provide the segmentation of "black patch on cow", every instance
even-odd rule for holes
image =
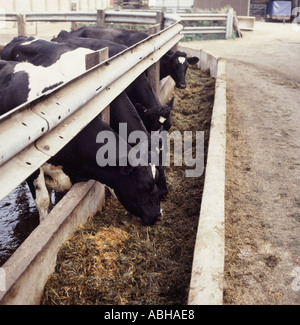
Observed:
[[[36,41],[34,37],[28,37],[20,36],[15,38],[8,44],[4,47],[1,54],[1,58],[8,61],[29,62],[37,66],[49,67],[59,60],[62,54],[77,49],[77,46],[69,44],[61,44],[40,39],[36,39]],[[29,44],[23,45],[25,43],[33,41],[34,39],[35,41]]]
[[[29,90],[29,82],[28,73],[20,71],[14,74],[14,69],[17,63],[18,62],[12,62],[0,61],[0,115],[4,114],[16,107],[27,101]]]
[[[46,87],[42,90],[42,94],[46,93],[46,92],[51,90],[57,87],[62,84],[63,84],[62,80],[61,82],[59,82],[55,84],[48,87]]]

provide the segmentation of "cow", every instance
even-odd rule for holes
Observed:
[[[87,48],[95,51],[108,47],[109,54],[109,58],[119,53],[128,48],[128,46],[123,45],[104,39],[98,39],[79,37],[75,36],[71,33],[68,32],[64,30],[61,30],[59,34],[55,37],[51,39],[51,42],[61,43],[65,43],[70,44],[77,47]]]
[[[36,66],[41,66],[47,68],[51,68],[52,71],[56,71],[62,74],[68,79],[72,79],[86,71],[85,60],[85,55],[92,53],[95,51],[85,48],[80,48],[77,46],[69,44],[60,44],[33,37],[17,36],[3,48],[1,55],[2,60],[22,62],[29,62]]]
[[[147,226],[156,223],[160,215],[160,192],[157,187],[157,173],[153,174],[153,168],[149,165],[145,166],[141,165],[133,166],[120,164],[125,159],[132,148],[115,133],[110,126],[97,117],[72,140],[55,156],[49,159],[48,163],[57,166],[63,166],[63,172],[69,176],[70,182],[72,184],[93,179],[107,185],[108,187],[112,188],[118,199],[129,212],[141,218]],[[98,134],[103,131],[108,131],[114,136],[116,144],[115,153],[116,161],[116,165],[107,165],[103,166],[98,164],[97,155],[98,151],[106,145],[96,141]],[[7,74],[3,79],[8,91],[13,93],[11,94],[5,93],[5,98],[13,98],[13,94],[18,90],[22,90],[26,94],[30,93],[28,80],[30,80],[31,76],[22,72],[21,78],[16,78],[12,75]],[[27,178],[27,182],[35,200],[35,191],[40,180],[35,181],[39,175],[44,176],[39,169]],[[16,66],[29,66],[30,64],[26,62],[12,62],[0,61],[3,67],[9,67],[13,70]],[[120,147],[125,149],[125,157],[121,156],[118,151]],[[36,69],[44,69],[51,73],[51,69],[32,66]],[[44,75],[40,75],[41,80],[48,78]],[[23,99],[26,102],[26,98],[25,95],[19,100]]]
[[[162,106],[156,94],[151,86],[145,73],[143,73],[127,87],[125,91],[128,96],[138,111],[148,131],[149,132],[159,130],[162,126],[164,130],[168,131],[171,126],[171,111],[174,105],[174,98],[165,105]],[[52,39],[53,42],[66,43],[95,50],[98,50],[108,46],[109,52],[109,57],[113,56],[123,51],[127,46],[122,45],[103,39],[94,39],[74,36],[74,34],[62,30],[57,37]]]
[[[170,50],[161,58],[160,63],[160,80],[170,75],[175,82],[177,88],[184,89],[187,87],[185,78],[187,69],[189,65],[195,64],[199,62],[199,58],[195,56],[193,57],[187,57],[187,53],[178,51],[175,52]],[[149,35],[143,32],[133,31],[123,29],[119,29],[98,27],[83,27],[70,33],[73,35],[87,38],[104,39],[124,45],[131,46],[149,37]]]
[[[39,169],[39,173],[38,178],[34,179],[33,184],[35,192],[35,202],[39,213],[40,223],[44,220],[48,214],[51,207],[52,207],[51,196],[51,191],[54,190],[58,192],[65,192],[71,189],[72,185],[70,179],[63,171],[63,166],[54,166],[48,163],[44,163]]]
[[[85,71],[85,64],[84,55],[90,53],[95,52],[89,47],[100,49],[108,46],[108,42],[105,40],[99,41],[97,45],[91,45],[92,42],[86,42],[86,40],[76,40],[78,45],[65,43],[50,42],[32,37],[16,37],[10,43],[6,45],[2,52],[2,58],[8,60],[17,61],[21,62],[26,61],[38,66],[48,67],[60,72],[70,79],[77,76]],[[144,72],[138,80],[134,81],[128,89],[128,94],[131,100],[136,103],[134,98],[138,98],[139,104],[146,108],[158,118],[155,121],[152,117],[153,125],[149,125],[149,131],[156,130],[162,125],[167,131],[171,125],[171,120],[170,116],[172,107],[166,105],[162,107]],[[111,48],[110,53],[115,54],[124,50],[124,46],[116,44],[110,44],[109,48]],[[158,110],[164,114],[164,121],[162,124],[159,120],[160,115],[154,113]],[[60,42],[65,38],[67,40],[66,32],[61,34],[56,40]],[[77,46],[81,44],[82,48]]]
[[[0,116],[10,111],[20,105],[28,101],[30,101],[42,95],[64,83],[67,81],[66,77],[60,73],[43,67],[38,67],[26,62],[17,62],[0,60]]]
[[[113,129],[126,141],[128,141],[128,136],[134,132],[139,131],[145,136],[146,144],[146,151],[150,153],[147,158],[147,160],[153,167],[155,166],[158,172],[158,178],[156,183],[160,192],[160,198],[163,198],[168,192],[167,190],[166,179],[162,162],[159,159],[160,149],[159,142],[153,144],[153,148],[151,147],[152,143],[151,142],[156,140],[152,132],[152,138],[150,135],[132,103],[125,92],[123,92],[111,102],[110,107],[110,124]],[[137,146],[139,151],[143,151],[142,146],[143,146],[142,139],[137,139],[141,142],[137,143],[133,143],[133,145]],[[120,131],[120,124],[122,123],[126,125],[126,132],[122,133]],[[156,133],[159,135],[159,131],[153,133]]]
[[[161,58],[160,65],[160,78],[162,79],[170,75],[175,82],[177,88],[181,89],[185,89],[187,87],[186,80],[186,73],[189,65],[193,65],[199,63],[199,58],[195,56],[193,57],[187,57],[187,54],[185,52],[175,51],[170,50]]]
[[[127,46],[132,46],[150,36],[146,33],[133,30],[121,29],[114,28],[94,27],[83,27],[71,32],[73,36],[96,39],[104,39],[109,40],[113,42]]]
[[[62,149],[53,157],[47,162],[56,166],[63,166],[63,172],[68,175],[72,184],[83,182],[93,179],[106,185],[113,190],[118,199],[125,208],[130,213],[141,218],[145,225],[152,225],[156,223],[161,215],[160,202],[160,192],[157,187],[156,180],[154,176],[150,165],[144,166],[140,165],[132,166],[128,163],[124,166],[120,162],[127,158],[129,153],[132,148],[108,125],[98,116],[90,123]],[[114,154],[115,160],[110,164],[103,166],[99,166],[97,158],[98,151],[106,144],[96,140],[100,132],[109,132],[114,138],[116,150]],[[38,175],[38,171],[30,176],[27,180],[30,189],[34,193],[34,187],[33,183]],[[118,150],[122,147],[124,152]]]

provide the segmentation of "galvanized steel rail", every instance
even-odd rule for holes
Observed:
[[[204,21],[226,21],[226,25],[222,26],[200,26],[194,27],[184,26],[183,34],[214,34],[218,33],[225,34],[225,38],[227,39],[232,37],[233,27],[233,9],[228,9],[228,13],[222,14],[211,14],[207,13],[203,14],[180,14],[181,22],[188,21],[197,21],[195,22]]]
[[[23,14],[11,13],[5,13],[5,15],[0,16],[0,21],[5,21],[18,22],[19,35],[20,34],[24,35],[24,30],[23,26],[28,22],[92,22],[97,23],[98,26],[103,26],[107,23],[123,23],[134,24],[153,25],[162,21],[167,27],[175,21],[226,21],[226,26],[184,27],[182,34],[189,34],[218,33],[225,34],[226,39],[231,38],[233,22],[233,9],[229,9],[228,13],[221,14],[203,13],[197,13],[187,14],[181,13],[177,15],[170,15],[166,14],[163,16],[161,11],[136,11],[124,10],[120,11],[104,10],[97,10],[97,12],[77,12],[73,11],[60,13],[56,12],[40,13],[27,13]]]
[[[144,71],[156,62],[182,38],[181,32],[184,27],[176,21],[173,25],[116,55],[84,73],[76,78],[31,102],[22,105],[0,117],[0,178],[1,182],[0,191],[0,200],[7,195],[16,187],[51,157],[53,156],[77,134],[130,84]]]

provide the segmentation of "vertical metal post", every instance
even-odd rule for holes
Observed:
[[[148,76],[149,82],[151,86],[159,98],[160,92],[160,61],[158,61],[148,68]],[[161,29],[161,25],[160,22],[157,22],[157,24],[149,28],[149,35],[158,33]]]

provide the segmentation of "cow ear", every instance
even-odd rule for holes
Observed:
[[[192,65],[197,64],[199,62],[199,58],[197,57],[191,57],[187,58],[189,64]]]
[[[167,101],[167,105],[170,109],[171,111],[174,107],[175,96],[173,96],[171,100],[168,102]]]

